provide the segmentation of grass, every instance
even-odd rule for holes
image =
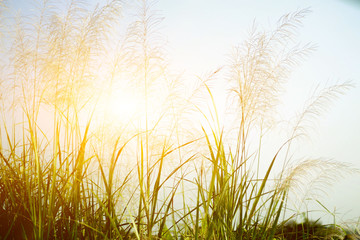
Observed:
[[[161,21],[148,1],[138,1],[136,16],[128,25],[122,22],[119,14],[126,11],[126,5],[119,1],[111,1],[92,10],[84,3],[73,1],[63,6],[46,1],[37,4],[33,17],[22,16],[3,18],[2,33],[10,32],[4,43],[11,50],[3,52],[1,92],[0,193],[0,239],[334,239],[342,239],[351,235],[337,224],[325,225],[305,218],[303,222],[295,222],[297,215],[288,217],[289,194],[315,171],[321,173],[310,182],[315,189],[316,183],[330,183],[338,173],[356,172],[346,164],[318,159],[311,159],[295,164],[291,157],[293,142],[305,134],[307,126],[338,96],[353,86],[347,82],[328,87],[316,93],[294,123],[288,139],[278,146],[273,146],[273,156],[262,154],[264,139],[274,128],[274,115],[281,91],[292,68],[299,64],[315,48],[309,44],[289,47],[304,16],[308,13],[307,9],[283,16],[274,31],[252,30],[247,41],[236,47],[230,63],[203,78],[198,78],[197,85],[190,88],[181,83],[185,80],[169,72],[163,47],[158,30]],[[136,112],[118,119],[112,118],[112,110],[100,105],[103,98],[119,88],[125,89],[140,99],[141,105]],[[211,86],[218,78],[227,79],[229,87],[228,97],[232,112],[229,116],[235,124],[223,124],[217,104],[217,98]],[[279,175],[274,174],[275,166],[282,166]]]

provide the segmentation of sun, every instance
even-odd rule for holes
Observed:
[[[130,124],[135,125],[141,111],[143,103],[140,95],[134,93],[131,88],[125,87],[122,88],[114,88],[103,91],[98,101],[97,105],[96,118],[101,121],[105,121],[111,125],[115,126],[122,125],[128,125]]]
[[[129,120],[134,118],[140,110],[141,108],[141,99],[130,91],[128,91],[125,89],[114,89],[116,90],[112,91],[105,96],[105,100],[106,110],[110,117],[111,117],[117,120],[124,121]]]
[[[94,113],[94,119],[97,123],[96,125],[105,123],[114,127],[122,126],[133,129],[137,131],[146,131],[147,128],[152,128],[152,126],[158,124],[163,112],[164,96],[158,92],[153,92],[146,98],[144,93],[135,87],[129,86],[129,84],[124,84],[111,87],[104,87],[104,89],[99,89],[100,94],[96,101],[96,110]]]

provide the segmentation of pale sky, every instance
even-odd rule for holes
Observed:
[[[322,157],[350,163],[355,167],[360,168],[360,7],[360,1],[331,0],[327,1],[291,1],[279,0],[275,1],[203,0],[192,1],[188,0],[179,1],[159,0],[157,7],[165,18],[163,22],[163,32],[167,38],[173,63],[179,68],[190,74],[202,74],[215,69],[226,62],[226,58],[232,47],[245,39],[254,19],[265,30],[275,26],[276,22],[282,15],[301,9],[310,7],[312,12],[303,20],[303,27],[299,29],[300,36],[299,41],[303,43],[311,42],[317,45],[317,50],[295,70],[289,80],[287,93],[284,97],[286,103],[282,112],[285,116],[287,111],[299,111],[315,86],[351,80],[356,86],[334,103],[326,114],[320,116],[316,131],[311,137],[312,142],[300,148],[299,157]],[[360,217],[360,175],[354,175],[341,180],[327,191],[329,195],[320,201],[331,211],[335,211],[340,220],[346,220]]]
[[[158,0],[155,7],[164,18],[161,30],[168,43],[168,54],[171,60],[171,64],[179,71],[184,71],[186,76],[199,75],[212,71],[226,63],[226,59],[232,47],[246,39],[247,33],[255,19],[259,28],[268,29],[275,26],[276,22],[282,15],[301,9],[309,7],[312,12],[304,19],[298,40],[303,43],[311,42],[317,45],[317,50],[304,61],[300,66],[295,68],[288,82],[287,93],[284,97],[285,104],[279,113],[285,116],[301,111],[304,102],[309,96],[313,88],[318,84],[334,83],[350,80],[357,86],[335,102],[327,113],[320,117],[316,131],[311,137],[312,142],[301,147],[298,157],[323,157],[349,163],[360,169],[360,4],[356,1],[337,0],[318,1],[311,0],[293,1],[279,0],[271,1],[209,0],[184,0],[180,1]],[[354,175],[340,181],[328,191],[329,195],[322,203],[332,212],[335,208],[339,220],[345,220],[360,217],[360,175]],[[29,3],[25,1],[14,1],[9,1],[13,6],[21,8]]]

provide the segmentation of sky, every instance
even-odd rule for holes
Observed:
[[[159,0],[157,7],[164,18],[162,30],[168,41],[170,56],[177,69],[182,69],[190,75],[200,75],[213,70],[225,64],[232,47],[246,39],[249,30],[255,20],[260,28],[267,29],[274,28],[277,21],[282,15],[306,8],[310,8],[311,13],[306,16],[300,29],[298,40],[302,43],[312,42],[318,48],[299,66],[295,68],[288,80],[286,91],[283,97],[284,106],[279,113],[285,116],[292,112],[299,112],[317,85],[325,86],[350,80],[356,86],[334,102],[326,113],[319,117],[315,130],[311,135],[311,139],[298,148],[299,156],[320,157],[348,163],[355,167],[360,169],[360,101],[360,1],[333,0],[325,1],[292,1],[278,0],[274,1],[202,0],[192,1],[188,0],[180,1]],[[336,213],[338,218],[345,221],[360,217],[360,175],[352,175],[340,179],[332,186],[327,189],[328,195],[319,200],[332,212]],[[321,209],[316,203],[312,206]]]
[[[329,110],[320,117],[309,141],[305,142],[298,148],[299,156],[320,157],[348,163],[355,167],[360,169],[360,19],[360,4],[354,0],[330,0],[326,1],[314,0],[291,1],[281,0],[268,1],[262,0],[247,1],[243,0],[184,0],[180,1],[158,0],[155,7],[159,11],[159,15],[163,17],[161,32],[167,40],[169,57],[174,68],[188,76],[201,75],[215,70],[225,64],[232,47],[246,40],[250,28],[255,20],[260,29],[270,29],[275,27],[276,22],[282,15],[306,8],[310,8],[311,13],[306,16],[300,29],[298,40],[302,43],[314,43],[318,48],[302,64],[295,68],[289,78],[283,98],[283,105],[278,112],[285,117],[300,111],[316,85],[327,86],[333,83],[351,80],[356,87],[351,89],[332,104]],[[346,221],[360,216],[360,175],[353,175],[341,179],[328,189],[328,196],[320,201],[332,212],[335,212],[340,220]],[[30,3],[23,0],[11,0],[9,5],[18,8],[23,8]]]

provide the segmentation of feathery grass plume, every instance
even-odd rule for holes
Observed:
[[[288,190],[298,194],[297,198],[298,197],[301,204],[306,198],[313,197],[317,197],[326,195],[325,189],[329,187],[335,182],[349,174],[359,173],[359,170],[352,167],[349,164],[331,160],[319,159],[307,159],[298,163],[294,167],[290,167],[286,174],[285,178],[282,180],[280,188],[284,188]]]
[[[307,159],[298,163],[293,167],[287,167],[288,171],[280,173],[284,176],[280,176],[277,188],[282,190],[287,193],[287,198],[285,204],[290,204],[290,206],[295,206],[296,210],[295,215],[296,216],[301,212],[306,203],[306,200],[310,199],[314,199],[331,214],[334,215],[327,210],[318,200],[327,195],[325,189],[329,189],[333,183],[350,174],[360,174],[359,170],[354,168],[348,164],[332,160],[316,159]],[[334,217],[334,227],[336,226],[335,215]]]
[[[341,95],[345,94],[345,92],[354,86],[352,82],[345,82],[343,83],[335,84],[321,90],[317,87],[314,91],[312,95],[308,100],[305,105],[301,113],[296,116],[293,127],[291,132],[290,139],[292,139],[287,146],[285,157],[283,164],[283,168],[284,170],[291,161],[291,157],[289,156],[293,142],[297,140],[301,137],[309,137],[309,132],[316,123],[316,119],[328,109],[330,104]],[[280,179],[284,178],[281,174]]]
[[[307,136],[309,130],[312,130],[311,126],[313,126],[318,116],[326,112],[333,101],[337,99],[340,95],[344,95],[348,90],[354,87],[353,83],[349,81],[346,82],[333,84],[328,87],[321,89],[318,87],[315,88],[311,97],[307,101],[304,108],[300,114],[296,118],[291,137],[303,136]]]
[[[269,120],[268,118],[273,115],[274,108],[279,102],[280,93],[282,92],[284,83],[289,75],[292,68],[304,60],[306,56],[314,50],[315,46],[309,43],[304,45],[296,44],[292,47],[288,46],[294,39],[296,31],[301,24],[301,19],[310,12],[308,8],[293,13],[285,15],[278,21],[278,25],[275,30],[268,32],[259,32],[254,24],[249,37],[244,43],[235,48],[228,65],[229,73],[228,79],[230,86],[231,96],[230,100],[237,104],[235,105],[242,121],[246,121],[247,124],[253,122],[256,124]]]

